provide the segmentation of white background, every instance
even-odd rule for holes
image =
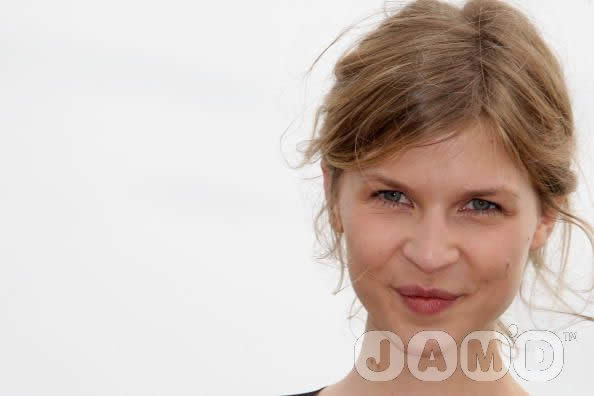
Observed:
[[[319,168],[296,172],[287,165],[296,163],[295,143],[309,136],[313,106],[323,94],[332,62],[354,35],[349,35],[327,54],[309,78],[302,77],[311,63],[344,27],[379,9],[382,1],[238,1],[234,2],[102,0],[4,1],[0,9],[0,340],[0,395],[272,395],[305,392],[340,380],[353,365],[353,343],[361,332],[363,315],[349,323],[346,318],[353,295],[349,288],[335,297],[331,293],[338,280],[338,272],[313,260],[313,214],[321,198],[321,180],[301,181],[305,176],[319,176]],[[588,0],[563,1],[514,1],[535,19],[566,67],[586,170],[593,168],[591,135],[594,128],[594,57],[592,51],[594,4]],[[537,395],[591,395],[591,352],[594,347],[593,326],[577,329],[577,340],[566,344],[565,370],[558,378],[547,384],[524,384]],[[592,206],[586,203],[584,215],[592,222]],[[577,256],[591,257],[588,248]]]

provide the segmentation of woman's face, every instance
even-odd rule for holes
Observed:
[[[518,290],[529,251],[542,245],[549,233],[552,219],[540,215],[537,197],[526,175],[515,167],[504,151],[484,133],[467,130],[453,138],[433,145],[411,149],[393,161],[360,171],[346,171],[339,181],[339,196],[335,211],[337,225],[344,233],[348,256],[349,274],[356,294],[368,312],[371,329],[390,330],[399,335],[405,344],[417,331],[430,329],[446,331],[459,342],[471,331],[493,329],[496,320],[512,302]],[[448,308],[433,314],[419,313],[410,309],[396,289],[408,285],[436,288],[461,296]],[[326,190],[329,184],[328,173],[323,165]],[[480,190],[494,190],[489,194],[475,192]],[[356,280],[366,270],[365,275]]]

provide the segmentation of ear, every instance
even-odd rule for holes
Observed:
[[[556,222],[558,218],[558,212],[550,207],[549,210],[541,214],[535,231],[533,239],[530,246],[530,250],[541,248],[545,243],[549,237]],[[564,197],[558,197],[553,199],[558,206],[562,205],[566,198]]]
[[[324,185],[324,190],[326,201],[327,203],[330,198],[330,191],[332,174],[328,168],[327,164],[323,159],[321,162],[321,168],[323,173]],[[330,221],[332,226],[336,232],[340,233],[344,232],[338,209],[335,204],[335,207],[330,209]]]

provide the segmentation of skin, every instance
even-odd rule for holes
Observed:
[[[442,330],[451,335],[459,344],[466,334],[475,330],[494,330],[495,322],[514,300],[519,288],[530,250],[540,248],[549,237],[555,217],[549,213],[541,213],[539,200],[526,173],[516,167],[498,143],[472,125],[453,138],[436,144],[411,149],[395,159],[364,170],[345,171],[340,178],[338,201],[332,211],[337,231],[344,233],[347,250],[349,275],[355,292],[368,313],[366,330],[389,330],[398,335],[406,345],[414,334],[422,330]],[[320,396],[373,394],[381,396],[407,394],[422,395],[527,395],[509,373],[499,380],[484,382],[471,380],[458,368],[450,378],[440,382],[420,381],[412,376],[406,366],[399,376],[391,381],[369,381],[362,377],[354,368],[345,378],[321,391]],[[462,296],[449,308],[435,315],[420,315],[409,310],[393,288],[410,284],[439,288]],[[464,195],[462,191],[490,188],[504,186],[511,194],[499,192],[491,196]],[[326,165],[322,163],[325,191],[328,198],[330,179]],[[398,188],[372,177],[378,174],[401,183]],[[364,338],[363,351],[372,357],[370,342]]]

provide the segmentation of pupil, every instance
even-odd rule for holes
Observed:
[[[477,203],[478,201],[478,205],[479,209],[486,209],[488,207],[488,203],[486,201],[482,200],[476,200]]]
[[[398,201],[400,195],[399,194],[401,193],[395,192],[390,192],[390,197],[393,198],[394,198],[394,200]]]

